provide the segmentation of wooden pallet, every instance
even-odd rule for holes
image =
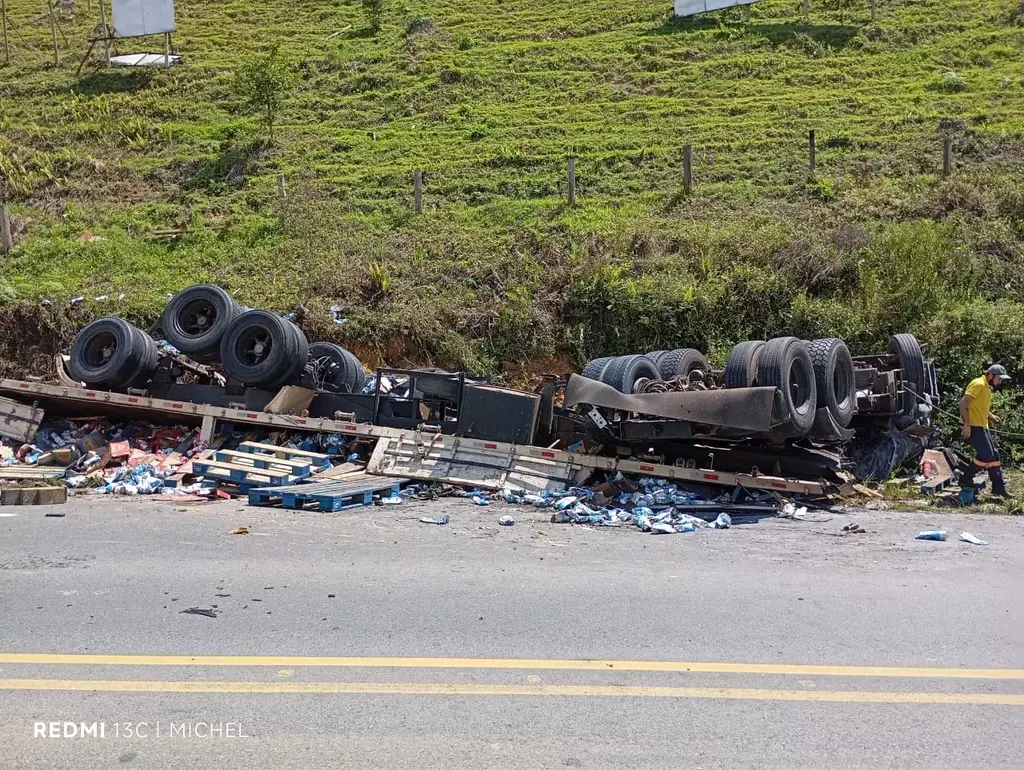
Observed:
[[[192,473],[203,477],[208,482],[233,484],[241,491],[246,493],[253,488],[265,486],[286,486],[300,481],[331,462],[327,455],[268,444],[253,442],[243,442],[238,451],[219,449],[210,451],[203,457],[192,460]]]
[[[325,454],[275,445],[249,441],[241,443],[238,450],[243,453],[272,455],[281,458],[293,460],[308,460],[317,467],[327,467],[330,463],[330,457]]]
[[[308,459],[295,460],[262,453],[246,452],[231,450],[214,450],[211,454],[214,460],[228,463],[237,466],[248,466],[260,469],[267,469],[286,472],[294,475],[307,476],[319,468],[314,460]]]
[[[66,469],[62,467],[47,466],[12,465],[0,467],[0,480],[14,481],[27,480],[35,480],[45,478],[59,478],[65,475]]]
[[[249,492],[249,504],[255,506],[267,506],[279,503],[286,509],[302,510],[306,504],[316,504],[321,512],[333,512],[371,504],[375,494],[397,495],[406,479],[365,477],[361,478],[337,480],[283,486],[252,488]]]
[[[294,483],[305,476],[302,474],[292,474],[286,471],[281,471],[263,468],[257,468],[251,465],[239,464],[202,459],[193,461],[193,473],[209,481],[221,481],[242,484],[283,486]]]

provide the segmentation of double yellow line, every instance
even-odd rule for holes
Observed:
[[[85,691],[160,693],[228,693],[396,695],[650,697],[835,702],[1004,705],[1024,706],[1024,694],[771,689],[722,687],[564,684],[480,684],[393,682],[197,681],[165,681],[12,678],[0,680],[0,690]],[[319,667],[563,671],[654,672],[822,677],[924,678],[959,680],[1023,680],[1024,669],[936,668],[658,661],[377,657],[125,655],[24,653],[0,653],[0,665],[243,667],[271,667],[282,668]]]

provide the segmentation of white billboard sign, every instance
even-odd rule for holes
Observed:
[[[684,17],[706,12],[720,10],[725,8],[743,5],[750,5],[760,0],[675,0],[675,15],[678,17]]]
[[[112,0],[114,23],[114,37],[123,38],[169,33],[175,31],[174,10],[173,0]]]

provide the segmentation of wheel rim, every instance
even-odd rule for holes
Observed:
[[[794,410],[799,414],[803,415],[809,411],[811,394],[809,373],[803,361],[795,359],[789,373],[789,386]]]
[[[186,304],[179,316],[181,320],[180,329],[183,334],[190,337],[198,337],[208,333],[217,320],[217,308],[207,300],[197,299]]]
[[[849,373],[845,367],[838,365],[834,368],[832,383],[833,392],[836,397],[836,403],[839,409],[844,409],[849,405],[850,399],[850,382]]]
[[[273,349],[273,343],[270,333],[265,329],[258,327],[251,327],[240,334],[235,347],[236,356],[244,365],[252,367],[257,366],[268,359]]]
[[[106,365],[116,354],[118,347],[117,337],[111,332],[101,332],[91,338],[84,352],[85,363],[91,368],[98,369]]]
[[[319,378],[321,382],[330,382],[336,385],[343,385],[344,364],[340,357],[332,352],[318,349],[310,357],[315,366]]]

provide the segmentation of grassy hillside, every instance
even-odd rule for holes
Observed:
[[[386,1],[381,30],[373,34],[359,2],[179,0],[175,46],[187,63],[168,72],[86,70],[75,76],[95,16],[81,0],[65,11],[63,64],[55,68],[39,0],[7,0],[16,28],[11,66],[0,70],[0,196],[13,202],[20,245],[4,263],[0,296],[31,301],[126,293],[125,300],[77,309],[75,318],[112,309],[145,322],[157,317],[166,292],[203,279],[223,283],[248,304],[284,309],[301,300],[313,310],[310,332],[354,345],[367,360],[431,361],[518,376],[555,355],[563,365],[601,354],[693,344],[721,358],[733,342],[747,337],[841,334],[862,348],[882,346],[892,330],[910,329],[932,344],[953,389],[989,357],[1022,371],[1024,329],[1024,10],[1016,0],[880,2],[872,25],[867,2],[812,2],[810,23],[802,22],[799,1],[767,0],[751,8],[749,23],[740,9],[672,24],[669,0],[428,0]],[[246,57],[277,45],[299,81],[286,101],[271,145],[253,117],[239,114],[231,74]],[[578,156],[579,200],[573,209],[565,203],[565,161]],[[954,134],[955,174],[943,180],[940,123]],[[684,144],[694,145],[695,187],[689,196],[682,189],[681,157]],[[415,169],[425,171],[425,214],[410,213]],[[817,174],[808,174],[806,141],[810,128],[818,132]],[[169,241],[151,239],[151,230],[188,224],[188,234]],[[160,48],[155,40],[123,42],[121,52]],[[343,304],[348,323],[335,326],[324,311]],[[288,198],[277,199],[276,175],[287,178]],[[24,356],[22,337],[0,355]],[[48,310],[47,329],[65,324]]]

